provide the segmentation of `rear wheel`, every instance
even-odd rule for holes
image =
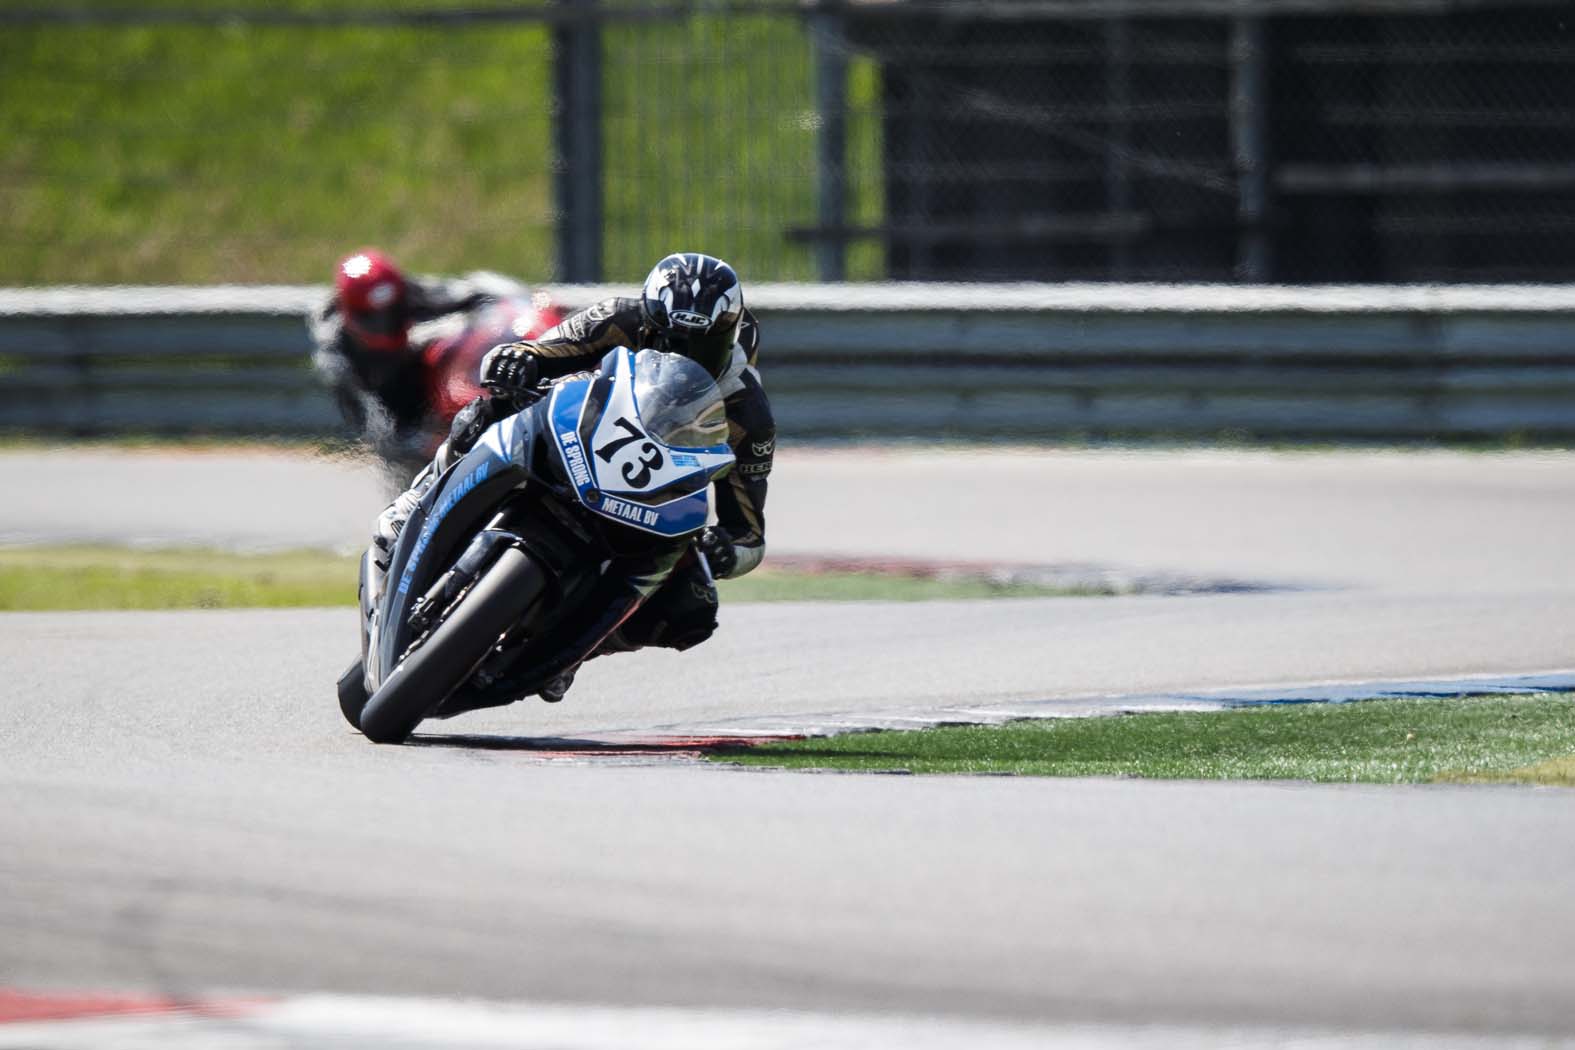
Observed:
[[[546,581],[534,561],[517,548],[506,549],[447,618],[418,649],[408,656],[383,683],[360,712],[359,727],[367,738],[379,743],[400,743],[474,671],[507,629],[520,620],[542,594]]]

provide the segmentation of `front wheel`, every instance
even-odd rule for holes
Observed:
[[[340,677],[337,684],[337,690],[342,714],[351,727],[359,729],[361,713],[368,699],[364,678],[364,661],[358,657]]]
[[[378,743],[400,743],[470,676],[506,631],[521,619],[544,592],[546,581],[536,563],[518,548],[509,548],[501,554],[454,610],[419,648],[407,656],[371,697],[360,712],[359,728],[368,739]]]

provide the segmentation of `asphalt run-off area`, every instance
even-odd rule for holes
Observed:
[[[646,1046],[1195,1046],[1271,1044],[1541,1046],[1575,1038],[1575,918],[1563,875],[1575,862],[1575,795],[1560,789],[821,775],[716,768],[694,756],[714,739],[1190,705],[1569,685],[1575,662],[1575,456],[1564,452],[849,449],[785,449],[771,481],[770,556],[1025,566],[1110,582],[1117,596],[913,603],[780,603],[723,607],[721,631],[697,650],[615,656],[588,664],[562,705],[524,704],[425,725],[414,747],[373,747],[340,719],[332,684],[357,644],[353,609],[0,615],[0,680],[4,680],[0,834],[0,1046],[617,1046],[639,1031]],[[267,450],[16,449],[0,455],[0,542],[354,549],[388,493],[365,463]]]

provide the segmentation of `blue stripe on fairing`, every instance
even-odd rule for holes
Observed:
[[[589,389],[589,380],[560,385],[554,388],[551,412],[555,441],[562,430],[577,431],[581,411]]]
[[[505,462],[494,454],[485,460],[468,475],[447,487],[447,493],[425,521],[421,534],[406,561],[396,592],[401,595],[407,593],[413,579],[415,569],[436,531],[453,507],[489,476],[495,466]]]

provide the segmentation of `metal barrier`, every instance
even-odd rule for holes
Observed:
[[[762,369],[784,438],[850,438],[1258,437],[1275,439],[1575,438],[1575,288],[1530,286],[1266,287],[1139,285],[753,285],[748,293],[764,329]],[[340,427],[331,402],[309,369],[303,316],[321,288],[275,286],[226,288],[0,289],[0,428],[58,434],[171,433],[332,434]],[[581,285],[545,289],[571,308],[628,288]]]

